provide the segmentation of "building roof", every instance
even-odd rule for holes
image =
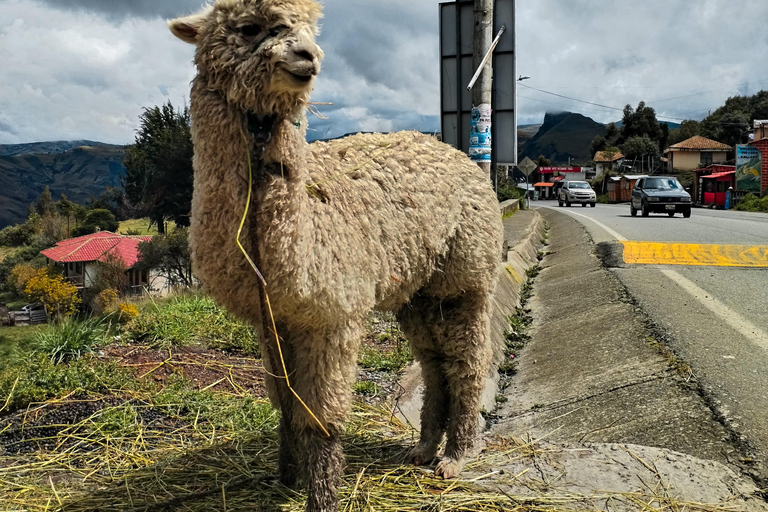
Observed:
[[[624,158],[623,154],[619,152],[612,152],[612,157],[610,152],[602,151],[598,151],[595,155],[593,159],[594,163],[608,163],[617,161]]]
[[[732,149],[729,145],[712,140],[702,136],[697,135],[679,143],[673,145],[668,148],[665,153],[672,150],[687,150],[710,151],[726,151]]]
[[[734,170],[732,171],[717,172],[709,175],[702,176],[702,179],[706,179],[717,178],[735,174],[737,172]]]
[[[554,185],[554,183],[548,182],[539,182],[534,184],[534,187],[553,187]]]
[[[41,254],[54,261],[61,262],[83,262],[104,261],[110,253],[119,258],[129,268],[136,264],[139,259],[138,243],[151,240],[152,236],[127,236],[106,231],[102,231],[93,234],[64,240],[57,243],[54,247],[41,251]]]

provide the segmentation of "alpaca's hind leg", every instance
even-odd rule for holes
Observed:
[[[447,478],[456,477],[463,470],[465,453],[471,449],[477,432],[481,398],[491,359],[490,340],[490,324],[489,320],[490,302],[489,297],[465,295],[462,299],[456,302],[450,311],[444,311],[444,320],[440,330],[444,337],[443,352],[445,356],[445,368],[450,396],[449,401],[449,419],[445,451],[443,457],[435,469],[435,475]]]
[[[429,325],[433,315],[430,310],[439,310],[439,302],[419,298],[398,312],[398,319],[403,330],[411,345],[415,357],[420,363],[424,388],[421,416],[420,440],[416,446],[410,450],[406,457],[406,462],[418,465],[428,464],[434,459],[448,422],[448,404],[447,382],[443,367],[443,357],[435,350],[436,346],[435,339]]]

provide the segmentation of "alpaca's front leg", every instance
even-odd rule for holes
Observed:
[[[303,401],[304,406],[294,396],[292,404],[292,424],[298,447],[299,463],[306,480],[308,496],[306,508],[307,512],[318,512],[335,511],[337,506],[337,488],[341,481],[344,462],[340,438],[351,400],[357,352],[362,328],[346,328],[340,332],[322,333],[308,332],[292,334],[296,371],[290,375],[292,387]]]
[[[296,456],[297,442],[291,421],[290,408],[287,412],[283,410],[280,423],[279,436],[278,469],[280,482],[287,487],[294,487],[299,479],[299,467]]]
[[[344,459],[339,434],[333,427],[329,432],[330,436],[323,432],[315,429],[305,429],[297,434],[299,445],[306,457],[307,489],[308,496],[305,511],[310,512],[327,512],[336,511],[338,503],[337,490],[341,480]]]

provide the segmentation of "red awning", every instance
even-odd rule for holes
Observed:
[[[727,172],[722,172],[710,174],[711,175],[702,176],[703,179],[713,178],[717,178],[730,175],[735,173],[737,171],[725,171]]]
[[[535,184],[534,183],[534,187],[551,187],[555,184],[554,183],[540,182]]]

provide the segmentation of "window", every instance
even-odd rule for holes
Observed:
[[[700,164],[704,166],[712,165],[713,161],[713,153],[711,152],[701,152],[700,155]]]

